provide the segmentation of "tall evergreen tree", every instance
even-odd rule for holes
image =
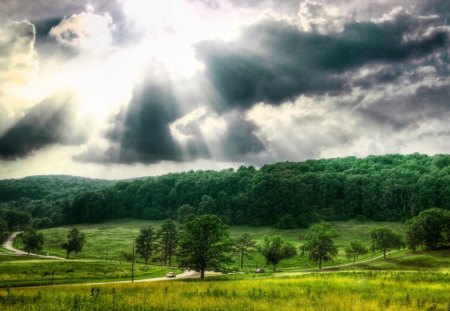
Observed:
[[[172,258],[176,252],[178,241],[178,232],[177,228],[175,224],[172,220],[168,220],[163,224],[157,234],[159,242],[162,258],[165,266],[167,265],[171,266]]]
[[[140,233],[135,240],[136,246],[136,253],[137,253],[145,260],[145,264],[148,264],[148,260],[153,254],[155,248],[156,236],[152,227],[150,226],[146,228],[141,228]]]

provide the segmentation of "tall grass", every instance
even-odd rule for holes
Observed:
[[[427,272],[409,273],[374,272],[357,273],[333,273],[317,274],[286,278],[263,278],[221,281],[213,280],[205,282],[193,281],[177,281],[141,284],[121,284],[98,286],[70,286],[60,287],[5,289],[0,292],[0,309],[5,311],[16,310],[189,310],[360,310],[448,310],[450,306],[450,280],[448,274]]]
[[[129,280],[131,277],[131,263],[113,261],[108,262],[97,260],[72,260],[68,261],[52,260],[22,260],[20,261],[14,261],[0,262],[0,287],[13,286],[36,285],[60,283],[77,283],[101,281],[108,281]],[[151,278],[164,276],[169,270],[165,267],[140,264],[135,264],[135,275],[136,279],[143,278]]]

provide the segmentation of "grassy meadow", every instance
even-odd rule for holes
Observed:
[[[339,268],[341,270],[347,270],[351,269],[356,270],[394,270],[398,271],[402,270],[411,271],[431,271],[450,272],[450,249],[444,249],[433,251],[417,251],[413,252],[405,249],[392,254],[385,259],[381,258],[373,261],[357,263],[351,266]]]
[[[195,280],[173,281],[133,284],[84,285],[32,288],[0,289],[0,309],[5,311],[20,310],[123,310],[268,310],[383,310],[387,311],[408,310],[450,310],[450,278],[447,273],[429,272],[403,272],[373,271],[371,272],[340,272],[301,275],[297,276],[273,278],[269,277],[233,280],[213,279],[203,282]]]
[[[9,259],[11,260],[0,262],[0,287],[54,284],[69,283],[78,283],[102,281],[102,282],[111,281],[130,280],[131,276],[131,263],[116,261],[107,262],[100,260],[69,260],[31,259],[25,260],[27,256],[19,256],[20,259],[13,260],[13,256]],[[152,278],[164,276],[169,270],[169,268],[151,265],[135,264],[135,279]]]
[[[86,236],[86,242],[82,252],[78,254],[71,254],[71,260],[56,260],[38,259],[26,256],[16,256],[6,253],[0,254],[0,287],[91,282],[127,280],[131,279],[131,265],[120,256],[120,252],[125,251],[130,253],[133,240],[138,234],[140,228],[150,225],[157,230],[163,222],[128,219],[122,219],[98,224],[76,225]],[[401,250],[390,254],[386,260],[382,258],[367,262],[363,262],[339,268],[330,268],[334,271],[362,271],[393,270],[397,271],[408,270],[448,273],[450,266],[450,249],[445,249],[433,252]],[[345,256],[344,249],[349,240],[357,238],[362,240],[368,247],[370,244],[369,229],[375,226],[388,226],[402,232],[403,227],[400,223],[384,222],[369,222],[348,221],[344,222],[332,222],[339,234],[336,243],[340,252],[333,262],[329,262],[324,267],[351,262]],[[282,230],[266,227],[232,226],[230,230],[232,238],[236,238],[245,233],[249,233],[254,240],[258,242],[266,235],[279,235],[298,246],[307,229]],[[41,231],[44,235],[45,244],[42,252],[65,257],[65,253],[60,246],[66,238],[67,233],[70,227],[49,228]],[[307,255],[297,257],[288,260],[282,261],[278,268],[283,272],[279,276],[298,275],[299,272],[317,267],[314,263],[309,262]],[[270,267],[266,267],[263,256],[257,253],[245,260],[244,272],[252,272],[257,267],[265,267],[267,274],[261,276],[252,274],[232,275],[233,280],[259,279],[273,276]],[[140,259],[135,268],[135,279],[158,277],[165,275],[170,269],[161,266],[156,261],[146,266]],[[370,253],[358,260],[371,259],[381,253]],[[237,271],[239,259],[236,253],[234,265]],[[21,247],[20,239],[15,242],[17,247]],[[230,276],[222,276],[223,280],[230,280]],[[175,260],[172,265],[177,265]]]
[[[309,262],[307,256],[297,256],[280,264],[281,273],[272,273],[268,267],[265,274],[248,273],[223,275],[208,278],[203,282],[199,280],[177,280],[141,283],[89,284],[99,282],[131,280],[131,265],[119,256],[122,251],[131,252],[131,246],[141,227],[152,225],[156,230],[163,222],[124,219],[116,221],[77,226],[86,236],[86,243],[82,253],[71,255],[71,260],[53,260],[11,255],[4,251],[0,254],[0,310],[148,310],[369,310],[413,310],[450,311],[450,248],[433,251],[418,251],[400,250],[389,255],[387,259],[379,258],[374,260],[341,267],[333,267],[318,273],[315,265]],[[375,226],[387,226],[401,232],[404,228],[400,223],[347,221],[333,223],[340,235],[336,242],[340,253],[330,265],[351,262],[345,258],[344,249],[349,240],[357,238],[370,246],[369,229]],[[279,235],[299,246],[307,229],[283,230],[264,227],[233,226],[229,229],[233,239],[247,232],[257,243],[266,235]],[[65,252],[60,248],[70,227],[60,227],[39,231],[44,234],[45,244],[41,252],[65,257]],[[169,269],[156,264],[146,265],[137,262],[135,269],[135,280],[164,276]],[[244,272],[252,271],[256,266],[265,266],[263,257],[255,253],[251,258],[247,258]],[[360,259],[369,259],[380,254],[371,253]],[[22,246],[19,239],[15,245]],[[239,258],[236,254],[236,267]],[[84,285],[71,283],[89,283]]]
[[[71,254],[70,257],[76,259],[123,260],[119,253],[123,251],[130,253],[133,241],[139,233],[139,229],[151,225],[157,230],[164,221],[150,221],[130,219],[123,219],[96,224],[76,225],[86,236],[86,242],[82,252],[78,254]],[[402,224],[394,222],[350,221],[332,222],[340,236],[335,241],[339,249],[339,253],[333,262],[326,263],[325,265],[334,265],[349,262],[345,255],[344,249],[350,239],[361,239],[368,247],[370,244],[369,229],[375,226],[387,226],[398,231],[404,230]],[[290,241],[298,247],[301,243],[301,239],[308,229],[299,229],[283,230],[267,227],[231,226],[230,231],[231,237],[235,239],[244,233],[249,233],[254,241],[259,242],[266,235],[278,235]],[[65,257],[65,252],[60,246],[65,240],[70,227],[59,227],[39,231],[44,234],[44,248],[41,253]],[[281,262],[278,269],[286,269],[292,270],[316,267],[306,256],[300,256]],[[257,267],[266,267],[264,258],[259,254],[255,254],[244,261],[246,270],[253,270]],[[238,269],[238,257],[236,253],[235,260],[235,268]],[[375,255],[370,253],[362,258],[370,258]],[[21,247],[19,239],[15,246]]]

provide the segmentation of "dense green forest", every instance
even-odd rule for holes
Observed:
[[[0,180],[0,218],[7,218],[6,213],[10,210],[28,212],[33,218],[38,227],[48,227],[62,224],[64,219],[62,213],[63,207],[70,204],[77,195],[83,193],[100,189],[115,184],[111,181],[70,176],[57,175],[53,176],[34,176],[21,179],[12,179]]]
[[[0,181],[0,198],[4,209],[11,208],[28,211],[35,217],[50,217],[52,224],[92,222],[123,217],[131,217],[145,219],[184,219],[190,215],[216,214],[229,224],[272,225],[281,228],[302,227],[319,220],[344,220],[352,218],[379,220],[405,220],[432,206],[450,210],[450,155],[438,155],[432,156],[414,154],[373,156],[362,159],[353,157],[280,163],[265,165],[258,170],[251,166],[219,171],[193,171],[112,183],[105,181],[64,177],[39,177]]]

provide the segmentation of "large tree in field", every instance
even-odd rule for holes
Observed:
[[[338,251],[334,243],[334,239],[338,236],[335,229],[331,224],[325,223],[320,223],[312,226],[305,236],[305,244],[301,246],[301,252],[309,252],[309,259],[319,264],[319,269],[323,268],[321,267],[323,262],[332,260],[333,256],[336,256]]]
[[[294,257],[297,253],[295,247],[291,244],[278,236],[273,237],[265,236],[259,248],[260,252],[265,258],[267,264],[272,266],[275,273],[276,268],[280,261]]]
[[[359,240],[351,240],[350,243],[345,249],[346,254],[348,259],[353,259],[353,264],[355,264],[356,260],[359,255],[363,255],[368,253],[368,251],[367,247],[363,245],[363,243]]]
[[[406,226],[406,243],[408,247],[414,250],[419,246],[424,245],[429,248],[435,248],[440,244],[450,242],[450,212],[442,209],[433,208],[421,212],[419,215],[407,221]]]
[[[152,227],[150,225],[149,227],[141,229],[139,234],[136,238],[135,240],[136,246],[136,253],[137,253],[145,260],[145,264],[148,264],[148,259],[152,256],[154,249],[155,251],[156,236]]]
[[[405,230],[405,243],[407,247],[414,251],[420,246],[421,248],[424,244],[424,239],[425,233],[421,223],[417,217],[413,217],[413,218],[407,220],[405,224],[406,229]]]
[[[383,257],[386,258],[386,254],[389,250],[394,249],[401,249],[404,243],[402,238],[400,234],[387,227],[375,227],[370,230],[370,233],[372,241],[372,248],[373,250],[377,249],[383,251]]]
[[[171,266],[172,258],[176,251],[177,246],[178,242],[178,232],[177,228],[175,224],[172,220],[168,220],[163,224],[157,234],[159,242],[161,254],[161,258],[163,259],[165,265]]]
[[[253,240],[252,242],[250,235],[246,233],[245,233],[239,237],[235,242],[235,249],[240,255],[240,266],[241,270],[243,268],[244,256],[253,252],[256,251],[256,244]]]
[[[37,251],[41,250],[44,242],[44,239],[42,234],[37,232],[36,230],[32,228],[27,228],[22,234],[21,232],[22,243],[23,241],[25,252],[26,250],[29,255],[31,251]]]
[[[201,279],[204,279],[204,274],[207,269],[219,270],[227,264],[232,263],[230,252],[232,251],[233,243],[229,236],[229,229],[221,221],[217,216],[205,214],[192,219],[185,224],[180,238],[178,255],[180,267],[200,271]]]
[[[85,242],[85,235],[81,233],[80,232],[77,228],[72,228],[69,232],[67,236],[67,242],[66,242],[62,244],[62,248],[66,250],[66,258],[69,258],[70,253],[72,252],[77,253],[81,252]]]

